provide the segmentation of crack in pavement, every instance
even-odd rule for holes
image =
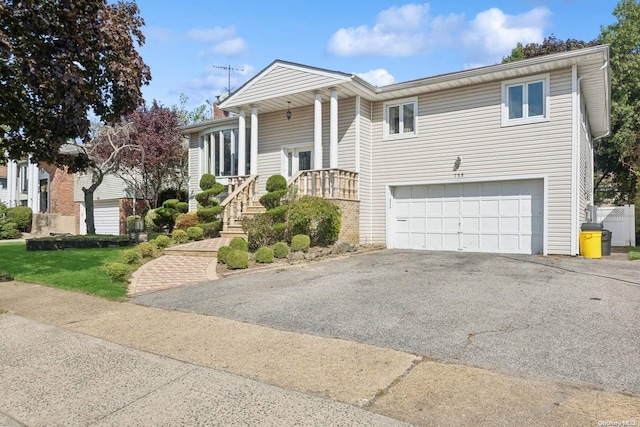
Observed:
[[[378,399],[388,394],[391,389],[396,386],[405,378],[419,365],[427,361],[432,360],[425,356],[419,356],[419,358],[413,360],[411,364],[405,371],[395,378],[385,387],[377,392],[372,398],[368,399],[363,399],[360,406],[363,408],[369,408],[375,404]]]
[[[453,356],[453,360],[460,361],[463,356],[468,352],[473,342],[474,338],[480,335],[495,333],[510,333],[522,330],[529,329],[532,325],[528,324],[523,327],[517,328],[512,325],[510,325],[504,328],[495,330],[491,330],[475,332],[468,332],[467,339],[462,349],[458,353]]]

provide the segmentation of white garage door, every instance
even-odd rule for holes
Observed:
[[[96,234],[120,235],[119,214],[119,200],[110,200],[104,201],[100,201],[94,201],[94,221],[96,232]],[[86,234],[85,211],[86,210],[83,202],[80,207],[81,211],[80,220],[80,230],[81,234]]]
[[[392,192],[393,199],[391,221],[393,242],[387,246],[396,248],[530,254],[543,253],[543,180],[519,180],[515,181],[428,185],[393,187]]]

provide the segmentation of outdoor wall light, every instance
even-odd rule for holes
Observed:
[[[453,171],[457,171],[458,170],[460,166],[462,161],[461,157],[457,157],[457,158],[454,163]]]
[[[287,108],[286,114],[287,120],[290,120],[292,116],[292,114],[290,110],[290,101],[287,101],[288,105],[288,110]]]

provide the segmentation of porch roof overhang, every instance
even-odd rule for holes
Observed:
[[[226,118],[218,119],[212,119],[197,123],[193,124],[180,126],[179,129],[184,133],[182,134],[200,133],[208,129],[213,128],[218,129],[225,126],[236,126],[238,121],[238,116],[231,116]]]
[[[610,128],[610,101],[609,45],[602,45],[593,47],[543,56],[509,63],[488,66],[378,87],[372,85],[355,75],[278,60],[274,61],[221,103],[219,108],[236,113],[255,105],[259,108],[260,113],[279,111],[313,104],[316,92],[328,96],[330,89],[336,89],[342,99],[359,95],[369,101],[385,101],[405,97],[485,83],[505,80],[577,66],[580,88],[585,98],[592,134],[596,137],[607,134]]]

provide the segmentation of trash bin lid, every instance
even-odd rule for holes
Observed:
[[[602,231],[603,229],[603,224],[601,223],[583,223],[581,227],[581,231]]]
[[[612,232],[610,230],[604,229],[602,231],[602,239],[611,238]]]

